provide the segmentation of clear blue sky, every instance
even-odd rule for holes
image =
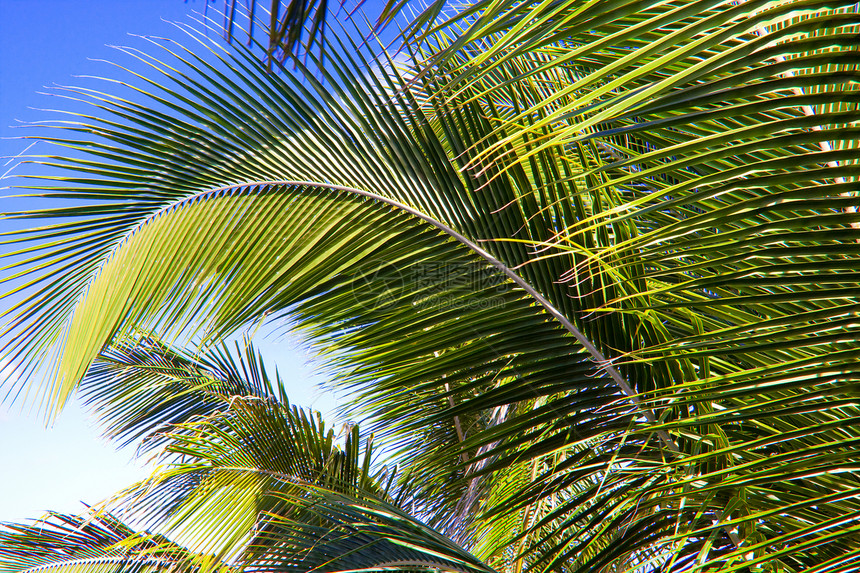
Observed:
[[[23,151],[28,143],[12,138],[21,134],[22,130],[10,128],[18,121],[36,121],[51,116],[45,112],[28,108],[49,108],[62,106],[56,99],[36,94],[46,85],[75,83],[74,74],[105,75],[109,67],[89,59],[111,59],[115,51],[106,45],[134,42],[126,33],[165,35],[174,34],[174,28],[161,20],[184,20],[189,11],[203,11],[204,0],[53,0],[0,0],[0,137],[0,156],[13,156]],[[47,509],[74,512],[81,510],[80,501],[97,502],[146,474],[141,467],[128,464],[133,452],[129,450],[117,452],[112,445],[101,439],[78,404],[74,402],[51,429],[46,429],[43,420],[14,406],[0,405],[0,521],[19,521],[38,517]],[[313,368],[307,364],[309,356],[293,340],[268,341],[261,345],[261,351],[278,366],[290,389],[290,397],[294,403],[329,411],[334,399],[317,391]],[[19,200],[3,199],[0,211],[27,207]],[[0,175],[15,165],[7,159],[0,159]],[[13,168],[12,175],[26,171],[26,166]],[[8,230],[9,225],[0,221],[0,231]]]

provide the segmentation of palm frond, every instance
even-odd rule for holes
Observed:
[[[386,55],[372,56],[345,37],[330,40],[326,67],[273,76],[249,50],[202,44],[193,50],[153,40],[157,58],[126,50],[146,72],[127,98],[80,89],[69,92],[93,103],[96,115],[82,117],[51,140],[92,158],[42,158],[44,163],[73,170],[58,183],[36,186],[48,197],[90,204],[12,215],[65,220],[9,237],[30,260],[10,280],[33,277],[25,300],[7,313],[5,356],[25,370],[50,349],[63,349],[48,391],[58,405],[70,394],[107,343],[136,327],[150,329],[166,340],[217,342],[249,322],[290,317],[331,359],[340,387],[354,390],[354,408],[405,467],[394,500],[493,564],[515,570],[738,571],[765,564],[785,570],[851,571],[846,559],[857,547],[855,362],[858,216],[856,209],[857,14],[851,2],[624,2],[478,3],[410,48],[416,68],[402,72]],[[242,543],[261,512],[250,502],[227,511],[228,489],[212,505],[239,524],[218,551]],[[174,512],[194,489],[179,478],[163,494]],[[265,514],[310,495],[307,488],[293,500],[266,496]],[[333,521],[367,524],[367,506]],[[194,449],[230,436],[207,428]],[[271,484],[255,473],[242,486],[255,493]],[[188,515],[206,509],[205,501],[191,496]],[[467,28],[457,38],[444,36],[457,25]],[[214,536],[211,516],[200,531]]]
[[[472,573],[492,571],[468,553],[418,521],[386,499],[386,472],[372,469],[372,438],[366,438],[363,453],[357,426],[346,427],[344,447],[337,447],[337,437],[320,417],[279,402],[252,397],[233,399],[228,410],[182,425],[167,436],[163,465],[152,477],[124,493],[128,510],[204,554],[214,553],[242,568],[305,571],[359,571],[440,569]]]
[[[93,513],[77,516],[53,512],[31,525],[3,523],[0,527],[0,571],[11,573],[35,573],[41,571],[54,571],[62,573],[148,573],[190,570],[191,554],[162,536],[139,533],[108,512]],[[228,571],[224,564],[209,563],[209,570]],[[193,556],[201,563],[203,556]]]
[[[554,219],[552,240],[530,239],[546,260],[574,260],[564,280],[595,298],[573,314],[616,324],[617,339],[586,329],[638,391],[643,406],[662,422],[651,428],[671,435],[679,450],[659,464],[645,465],[618,452],[619,476],[601,481],[601,487],[622,486],[629,475],[652,476],[652,483],[638,488],[640,518],[624,518],[626,532],[655,525],[662,518],[680,533],[663,541],[681,543],[666,570],[715,567],[723,572],[769,562],[798,572],[821,562],[835,563],[856,544],[853,521],[837,517],[857,514],[852,495],[820,498],[812,492],[856,491],[856,470],[846,462],[855,448],[854,358],[857,158],[857,12],[853,3],[826,5],[817,2],[619,4],[566,2],[550,4],[506,3],[490,5],[456,40],[425,48],[425,83],[441,118],[470,112],[497,120],[465,153],[463,168],[497,179],[527,176]],[[535,496],[571,485],[576,475],[567,464],[543,473],[530,492],[512,496],[509,506],[533,502]],[[545,555],[547,568],[587,554],[584,537],[572,536]],[[555,515],[572,520],[591,495],[561,504]],[[661,473],[685,476],[659,484]],[[561,208],[568,201],[580,210],[571,215]],[[549,189],[565,186],[569,191],[550,197]],[[700,513],[680,518],[682,506]]]
[[[203,352],[193,352],[167,344],[150,333],[138,332],[112,341],[99,355],[87,372],[80,385],[81,397],[102,425],[106,437],[119,440],[122,446],[146,438],[145,447],[156,447],[159,442],[159,430],[226,409],[234,396],[254,396],[264,399],[270,398],[285,401],[287,397],[282,380],[277,376],[270,378],[259,354],[249,340],[231,345],[226,343],[216,345]]]

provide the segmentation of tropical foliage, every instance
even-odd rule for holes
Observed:
[[[150,480],[119,494],[110,507],[157,534],[128,534],[123,549],[163,539],[185,567],[321,571],[769,571],[831,573],[860,570],[857,367],[860,219],[857,208],[860,13],[853,1],[580,1],[526,2],[478,0],[447,17],[436,3],[406,26],[400,53],[386,52],[348,30],[328,34],[302,58],[272,74],[271,46],[221,45],[190,27],[184,44],[151,38],[147,53],[128,48],[135,81],[66,91],[93,106],[46,137],[63,152],[33,160],[63,171],[31,186],[49,206],[6,217],[36,221],[30,229],[8,233],[7,282],[24,295],[6,310],[4,357],[54,412],[78,389],[99,407],[108,434],[158,449],[163,463]],[[332,384],[352,397],[347,410],[382,447],[374,457],[354,426],[344,430],[342,447],[320,421],[290,406],[253,351],[227,350],[226,342],[264,322],[290,326],[316,347],[332,368]],[[0,567],[16,573],[54,561],[85,570],[102,561],[59,548],[42,561],[19,558],[44,542],[33,530],[17,527]],[[92,522],[57,516],[55,528],[77,530],[115,518],[102,512]]]

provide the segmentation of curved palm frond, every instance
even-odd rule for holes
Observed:
[[[559,328],[526,296],[497,279],[493,268],[431,227],[426,229],[404,214],[339,193],[288,185],[250,184],[214,192],[185,191],[190,199],[167,202],[156,217],[141,211],[142,225],[129,224],[130,237],[122,242],[90,287],[78,311],[64,352],[79,361],[63,360],[67,381],[56,393],[65,396],[116,327],[171,325],[176,332],[186,328],[179,316],[192,316],[211,301],[184,287],[221,297],[224,324],[209,327],[224,332],[262,314],[292,310],[313,327],[312,334],[343,353],[337,358],[352,369],[347,385],[372,380],[389,381],[366,392],[368,408],[382,414],[377,429],[400,440],[416,431],[425,445],[421,449],[402,441],[401,448],[408,459],[435,460],[435,474],[447,477],[431,504],[449,508],[458,504],[464,486],[459,483],[464,468],[452,467],[448,459],[463,459],[457,426],[470,432],[500,420],[508,404],[576,388],[577,403],[588,409],[610,405],[618,396],[610,382],[594,376],[595,368]],[[384,132],[375,152],[357,134],[346,140],[337,115],[310,117],[316,122],[326,119],[334,124],[323,130],[312,123],[289,136],[309,145],[316,137],[322,141],[308,157],[270,156],[268,161],[245,163],[266,169],[274,158],[307,179],[334,179],[352,165],[329,161],[315,178],[307,175],[314,152],[329,158],[327,149],[354,144],[367,155],[346,158],[377,178],[365,180],[402,199],[417,189],[416,201],[432,213],[457,204],[431,187],[434,179],[442,189],[456,190],[462,183],[442,154],[442,144],[428,131],[426,154],[419,148],[405,154],[417,117],[399,115],[408,100],[389,105],[387,117],[373,111],[384,89],[378,76],[348,77],[364,90],[353,100],[329,101],[327,105],[352,106],[369,114],[343,117],[369,130],[380,117],[400,126],[401,131]],[[140,143],[138,153],[154,153],[146,162],[162,165],[166,173],[184,170],[182,186],[204,175],[196,163],[184,169],[178,159],[188,154],[174,147],[152,146],[152,141],[169,141],[165,134],[134,135],[102,132],[120,142]],[[295,97],[289,85],[255,67],[263,80],[252,85],[277,85],[267,96]],[[460,221],[488,228],[477,216],[491,213],[484,199],[461,214]],[[227,275],[239,290],[220,290],[223,285],[206,274],[236,261],[251,265],[230,267]],[[244,123],[264,128],[273,118],[246,109]],[[584,436],[627,427],[627,418],[592,427]],[[278,256],[273,247],[283,248],[283,265],[270,274],[271,258],[258,258],[259,251]],[[303,101],[286,99],[273,109],[296,114],[290,121],[309,120],[290,107]],[[393,158],[409,159],[408,167],[424,166],[424,171],[400,171]],[[485,400],[480,390],[505,383],[495,399]],[[232,62],[241,71],[257,62],[240,54]],[[230,105],[210,117],[231,121],[236,110]],[[103,147],[99,152],[116,161],[129,156],[128,149],[108,153]],[[386,406],[397,386],[410,388],[393,394],[402,404],[394,410]],[[167,297],[179,304],[149,315]],[[139,108],[142,125],[152,128],[150,113]],[[147,286],[139,272],[156,272],[159,276]],[[94,264],[112,251],[91,249]],[[517,222],[506,212],[499,212],[506,228]],[[217,90],[236,87],[217,75]],[[392,334],[410,340],[408,348],[391,341]],[[204,132],[186,140],[195,150]],[[136,254],[153,258],[125,266]],[[316,220],[316,229],[298,225],[310,217]],[[167,233],[162,232],[168,219],[180,222]],[[68,288],[82,283],[65,279],[56,283]],[[439,180],[436,168],[445,168],[450,178]],[[133,302],[141,314],[123,312]],[[279,210],[296,201],[303,209]],[[189,128],[175,126],[169,139]],[[450,411],[462,398],[462,414]],[[246,299],[254,306],[235,313]],[[126,177],[139,177],[140,169],[130,169]],[[68,306],[57,308],[55,317],[70,311]],[[225,246],[251,249],[244,255]],[[525,248],[512,253],[526,261]],[[274,176],[264,170],[253,179]],[[182,288],[174,281],[193,279]],[[341,61],[340,73],[352,74]],[[163,247],[151,248],[151,240],[158,240]],[[262,241],[247,241],[251,232]],[[387,419],[400,421],[397,426],[387,425]],[[380,228],[391,233],[380,239]],[[116,230],[114,243],[124,235]],[[214,229],[208,236],[198,229]],[[123,101],[118,111],[127,115]],[[117,207],[127,213],[129,204]]]
[[[372,437],[365,440],[364,452],[360,452],[358,426],[347,427],[344,448],[337,447],[335,435],[317,413],[315,419],[296,407],[256,397],[235,397],[227,410],[179,426],[165,436],[164,463],[150,478],[123,493],[129,511],[174,536],[202,554],[214,553],[241,568],[287,571],[358,571],[439,569],[472,573],[492,571],[466,552],[387,501],[386,484],[392,482],[386,471],[372,469]]]
[[[143,438],[147,447],[155,447],[159,442],[159,430],[226,409],[233,397],[255,396],[264,399],[270,398],[287,401],[283,383],[276,371],[274,379],[269,377],[261,357],[249,340],[245,340],[242,347],[235,341],[233,349],[226,343],[213,346],[203,353],[195,353],[167,344],[149,332],[138,332],[112,341],[99,355],[81,381],[80,390],[84,404],[90,407],[102,426],[106,437],[120,440],[120,445],[127,445]]]
[[[577,261],[565,276],[570,286],[597,296],[576,312],[615,324],[626,336],[610,339],[588,330],[637,390],[644,405],[678,444],[678,451],[648,473],[677,472],[684,479],[638,489],[644,504],[650,490],[655,509],[673,508],[678,556],[663,567],[677,571],[703,563],[724,572],[767,564],[795,570],[850,567],[856,546],[856,469],[850,461],[856,451],[855,338],[857,228],[857,48],[858,16],[855,3],[781,2],[618,4],[566,2],[549,4],[493,3],[451,44],[426,48],[425,82],[441,114],[473,112],[497,120],[470,151],[465,168],[500,178],[528,174],[554,217],[555,238],[531,241],[546,257]],[[571,478],[569,465],[545,472],[529,493],[511,496],[512,506]],[[573,536],[553,554],[561,564],[586,548]],[[560,505],[557,515],[575,516],[582,498]],[[704,506],[716,513],[682,533]],[[625,527],[653,526],[647,510]],[[567,201],[582,207],[572,217],[562,208]],[[633,471],[637,464],[621,460],[622,473]],[[686,505],[692,512],[687,519],[677,509]]]
[[[6,315],[17,338],[5,351],[25,367],[59,339],[64,344],[52,394],[62,403],[109,340],[138,324],[171,338],[217,340],[253,320],[291,316],[330,356],[377,434],[397,449],[407,469],[401,491],[422,516],[499,568],[573,571],[623,569],[734,571],[766,564],[788,570],[848,571],[857,544],[854,377],[856,218],[856,15],[853,3],[796,2],[476,3],[468,29],[450,43],[440,32],[415,50],[424,72],[402,78],[385,56],[372,60],[351,44],[332,45],[323,83],[272,75],[241,47],[200,55],[166,44],[163,59],[139,56],[151,68],[130,100],[78,89],[106,117],[83,117],[55,142],[94,153],[95,159],[45,159],[76,171],[47,195],[93,200],[93,205],[18,215],[67,218],[67,222],[16,236],[36,243],[20,252],[35,257],[21,276],[34,275],[29,298]],[[438,221],[480,247],[523,282],[516,282],[427,220]],[[595,352],[565,329],[559,317],[573,324]],[[73,136],[74,129],[100,136],[98,144]],[[424,217],[390,207],[396,201]]]
[[[152,573],[166,571],[183,571],[191,569],[192,555],[186,550],[161,536],[138,533],[110,513],[100,512],[80,516],[52,513],[32,525],[25,525],[4,523],[0,529],[0,571],[7,573],[35,573],[41,571],[55,571],[61,573]],[[228,571],[225,565],[208,562],[208,570]],[[194,556],[198,562],[206,561],[202,556]]]

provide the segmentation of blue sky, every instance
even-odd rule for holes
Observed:
[[[50,113],[33,108],[62,107],[58,99],[38,94],[46,85],[75,83],[74,75],[104,75],[110,69],[96,59],[111,59],[116,52],[107,45],[130,43],[127,33],[172,35],[175,29],[163,20],[184,20],[189,11],[203,11],[204,0],[38,0],[0,0],[0,157],[0,175],[12,169],[10,176],[27,170],[7,158],[23,152],[28,142],[15,138],[25,131],[10,126],[51,117]],[[95,503],[146,474],[142,466],[130,464],[132,450],[116,451],[112,445],[101,439],[78,403],[71,404],[51,428],[46,428],[43,419],[21,408],[24,404],[17,403],[11,407],[0,405],[0,521],[19,521],[38,517],[47,509],[76,512],[81,508],[80,501]],[[335,401],[315,388],[318,381],[308,354],[294,339],[265,340],[260,350],[278,366],[290,389],[291,402],[329,411]],[[0,211],[27,208],[26,200],[3,198]],[[0,221],[0,231],[9,230],[9,224]],[[37,146],[31,152],[46,152]]]

